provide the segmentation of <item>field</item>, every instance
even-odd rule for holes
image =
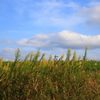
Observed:
[[[91,60],[93,61],[91,61],[86,58],[87,52],[87,48],[85,48],[85,52],[84,56],[81,61],[80,59],[81,59],[80,55],[78,58],[75,50],[72,58],[69,57],[73,54],[71,54],[71,49],[68,49],[65,59],[64,58],[63,60],[64,56],[63,54],[58,60],[56,56],[54,57],[51,55],[50,55],[48,60],[45,59],[45,53],[43,53],[40,57],[40,51],[36,51],[38,52],[34,54],[33,52],[29,53],[24,60],[21,60],[20,57],[20,49],[17,50],[15,54],[15,58],[14,62],[10,61],[3,61],[3,58],[0,59],[0,100],[100,100],[100,61]]]

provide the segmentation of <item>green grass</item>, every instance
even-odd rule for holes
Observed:
[[[36,51],[38,52],[35,54],[32,52],[28,54],[24,60],[21,60],[20,57],[20,52],[19,48],[16,52],[15,57],[15,61],[13,62],[5,62],[1,57],[0,62],[0,100],[100,100],[100,62],[98,61],[87,61],[86,58],[86,52],[84,58],[82,61],[78,60],[75,60],[78,58],[76,54],[76,52],[75,51],[71,60],[70,58],[71,54],[71,50],[68,49],[67,55],[65,60],[63,60],[64,56],[63,54],[60,58],[60,59],[57,60],[56,58],[54,61],[52,55],[50,55],[48,60],[45,59],[45,54],[42,54],[42,56],[39,55],[41,55],[40,51]]]

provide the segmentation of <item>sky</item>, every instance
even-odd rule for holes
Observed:
[[[78,52],[77,53],[77,56],[81,55],[82,57],[84,54],[84,50],[85,46],[89,47],[87,54],[88,59],[93,60],[100,60],[100,0],[0,0],[0,58],[4,56],[4,60],[12,60],[14,59],[14,55],[17,49],[20,48],[22,57],[23,59],[29,52],[34,51],[35,53],[38,49],[42,52],[40,53],[46,53],[48,57],[49,54],[56,55],[60,57],[63,53],[66,57],[67,49],[71,48],[72,50],[72,56],[74,51]]]

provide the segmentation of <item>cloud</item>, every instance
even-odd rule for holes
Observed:
[[[73,2],[69,2],[69,3],[64,5],[67,7],[70,7],[74,9],[78,9],[79,7],[79,5],[77,3]]]
[[[33,20],[34,19],[36,20],[31,22],[34,23],[35,23],[39,25],[43,24],[44,25],[49,26],[47,25],[52,26],[66,26],[64,25],[69,26],[75,25],[75,24],[80,22],[80,18],[79,20],[78,16],[75,15],[74,10],[78,9],[79,7],[76,3],[72,2],[65,3],[63,2],[59,2],[55,0],[51,0],[53,1],[45,1],[41,3],[40,1],[40,3],[36,3],[37,8],[38,7],[37,11],[32,10],[34,9],[28,11],[30,11],[30,16]]]
[[[28,24],[34,25],[45,26],[65,26],[69,27],[81,22],[82,20],[77,16],[76,15],[75,11],[77,11],[79,7],[79,5],[77,3],[73,2],[66,2],[62,0],[61,1],[55,0],[45,0],[38,2],[40,1],[31,1],[33,0],[28,1],[26,0],[25,1],[26,2],[21,2],[23,1],[25,0],[20,0],[20,1],[15,1],[16,5],[15,5],[14,9],[17,13],[17,18],[18,18],[18,14],[20,18],[19,19],[26,18],[25,17],[25,16],[29,19],[28,22]]]
[[[37,34],[37,35],[29,39],[22,39],[18,41],[17,42],[18,45],[27,46],[32,46],[30,47],[34,46],[33,47],[41,48],[45,48],[46,47],[47,48],[49,40],[49,36],[45,34]],[[46,41],[46,42],[45,43],[45,41]]]
[[[66,48],[79,49],[84,48],[87,44],[90,48],[94,49],[92,48],[100,48],[99,41],[100,43],[100,35],[94,36],[89,36],[76,33],[71,31],[66,30],[61,32],[60,32],[56,34],[55,33],[55,37],[54,40],[52,40],[55,45],[56,43],[56,47],[62,48]]]
[[[4,43],[13,44],[14,42],[10,40],[6,39],[0,39],[0,43]]]
[[[4,60],[9,60],[7,59],[12,60],[14,59],[15,49],[14,48],[6,47],[0,50],[0,58],[3,57],[4,57]]]
[[[6,47],[7,48],[3,48],[0,52],[4,55],[10,55],[15,52],[15,49],[14,48]]]
[[[96,2],[90,2],[89,5],[90,7],[99,6],[100,6],[100,2],[94,1]]]
[[[89,7],[84,7],[80,10],[79,15],[81,17],[85,18],[87,26],[88,25],[90,25],[95,26],[93,25],[98,26],[100,26],[100,2],[91,2],[89,5]]]
[[[57,33],[49,34],[40,34],[36,35],[31,38],[27,39],[22,39],[16,42],[17,44],[23,46],[27,46],[34,47],[40,49],[45,49],[43,50],[47,49],[50,50],[58,48],[69,49],[67,48],[77,49],[81,49],[85,48],[86,45],[88,45],[90,49],[100,48],[100,35],[90,36],[92,35],[84,35],[73,32],[68,30],[65,30]]]

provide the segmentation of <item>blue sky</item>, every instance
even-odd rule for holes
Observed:
[[[20,48],[22,51],[22,55],[23,57],[28,53],[31,51],[36,51],[40,49],[42,53],[46,51],[47,55],[51,54],[60,56],[61,54],[65,54],[66,56],[67,49],[70,48],[72,49],[72,53],[75,49],[76,50],[78,55],[83,55],[85,46],[87,45],[89,46],[88,55],[87,55],[89,59],[91,59],[100,60],[100,8],[100,0],[0,0],[0,52],[0,57],[4,57],[6,61],[7,60],[10,59],[14,59],[14,54],[17,48]]]

